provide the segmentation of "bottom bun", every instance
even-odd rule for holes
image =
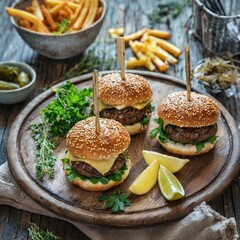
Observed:
[[[78,177],[77,177],[72,181],[70,182],[77,186],[85,190],[92,191],[104,191],[109,189],[115,186],[120,184],[125,181],[129,174],[131,167],[130,159],[127,164],[128,168],[127,169],[122,176],[122,180],[118,182],[117,182],[110,180],[107,184],[103,184],[99,182],[97,184],[93,184],[90,180],[82,180]],[[63,164],[63,168],[65,173],[67,176],[69,175],[67,171],[65,169],[65,164]]]
[[[137,123],[136,123],[132,125],[124,125],[124,126],[130,135],[133,135],[138,134],[142,132],[146,129],[147,125],[144,125],[144,126],[139,122]]]
[[[196,147],[196,145],[190,144],[183,144],[174,142],[170,140],[169,139],[166,143],[162,143],[158,138],[159,143],[169,152],[174,153],[172,154],[177,154],[181,155],[190,156],[200,155],[209,151],[215,147],[216,141],[213,144],[209,142],[206,142],[203,149],[201,151],[197,152]]]

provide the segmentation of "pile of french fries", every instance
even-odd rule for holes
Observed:
[[[32,0],[32,5],[23,10],[12,8],[6,8],[6,12],[11,16],[16,17],[19,25],[30,30],[36,31],[42,33],[53,33],[60,30],[59,28],[64,28],[61,33],[67,33],[76,31],[87,28],[100,18],[103,10],[99,0],[44,0],[43,4],[41,4],[36,0]]]
[[[169,64],[176,64],[178,61],[178,57],[181,53],[181,49],[172,44],[167,41],[171,36],[170,32],[145,28],[130,35],[124,36],[125,43],[129,45],[136,56],[131,58],[127,62],[127,67],[131,69],[138,67],[146,67],[148,70],[153,71],[157,68],[161,72],[166,72],[169,67]]]

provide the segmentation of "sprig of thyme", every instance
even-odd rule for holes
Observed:
[[[100,52],[97,55],[95,52],[95,48],[91,48],[93,49],[89,50],[87,55],[78,63],[65,74],[64,77],[65,80],[72,78],[91,72],[95,69],[102,70],[109,70],[113,69],[113,67],[115,62],[116,61],[112,58],[105,59],[104,54]]]
[[[39,122],[41,123],[31,125],[30,128],[32,132],[32,136],[37,150],[35,154],[37,159],[37,163],[35,168],[36,170],[36,174],[37,178],[41,181],[43,181],[44,175],[48,175],[50,179],[54,177],[54,166],[56,161],[56,157],[54,155],[53,149],[55,148],[55,144],[51,141],[51,136],[50,131],[49,124],[45,122]]]
[[[85,88],[79,91],[70,81],[68,81],[60,87],[54,90],[56,97],[56,99],[49,103],[41,112],[41,118],[39,123],[31,125],[30,128],[32,132],[32,136],[35,143],[36,148],[36,152],[35,154],[37,159],[36,170],[36,175],[39,180],[43,181],[44,176],[47,175],[51,178],[54,178],[54,167],[56,159],[54,155],[54,149],[57,145],[56,138],[65,136],[66,134],[75,123],[90,116],[92,113],[90,109],[90,100],[92,96],[92,92],[90,88]]]
[[[108,194],[104,193],[98,198],[98,201],[103,202],[101,201],[106,201],[106,205],[105,205],[107,209],[109,208],[114,213],[124,211],[125,206],[129,206],[131,205],[131,201],[129,200],[126,192],[122,192],[122,191],[118,189],[112,193],[110,194],[112,195],[106,195]]]
[[[49,230],[45,231],[42,230],[33,223],[30,223],[30,227],[28,229],[29,234],[32,240],[60,240],[60,238],[56,236],[51,232]]]
[[[162,3],[160,2],[157,6],[152,12],[148,14],[148,18],[151,24],[165,22],[170,18],[175,18],[181,13],[183,9],[190,1],[189,0],[185,0],[180,3],[177,1],[171,1],[167,3]]]

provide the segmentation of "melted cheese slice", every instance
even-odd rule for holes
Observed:
[[[165,130],[165,128],[169,123],[170,122],[164,121],[163,122],[163,130]]]
[[[112,167],[116,158],[112,158],[104,160],[90,160],[82,159],[78,158],[73,155],[68,151],[66,155],[65,154],[65,158],[69,159],[71,161],[79,161],[84,162],[90,165],[98,171],[103,175],[109,171]]]
[[[100,101],[99,102],[99,110],[100,112],[105,109],[109,108],[113,108],[113,107],[119,110],[124,109],[122,108],[130,107],[125,105],[113,106],[105,104]],[[140,103],[130,106],[134,108],[135,108],[139,110],[143,109],[143,108],[151,102],[151,98],[150,100]]]

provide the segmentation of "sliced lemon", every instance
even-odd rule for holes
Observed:
[[[146,163],[149,165],[154,161],[157,160],[159,161],[159,164],[165,167],[170,171],[173,173],[175,173],[177,172],[184,167],[184,165],[190,161],[189,159],[183,159],[166,155],[156,152],[152,151],[142,150],[142,153]]]
[[[178,180],[168,169],[163,166],[160,165],[159,171],[158,174],[158,183],[163,196],[168,200],[171,201],[179,199],[185,196],[185,192],[181,184]]]
[[[155,161],[154,161],[139,175],[131,185],[129,188],[129,190],[133,193],[137,195],[142,195],[148,192],[156,185],[158,176],[159,164],[157,160]]]

